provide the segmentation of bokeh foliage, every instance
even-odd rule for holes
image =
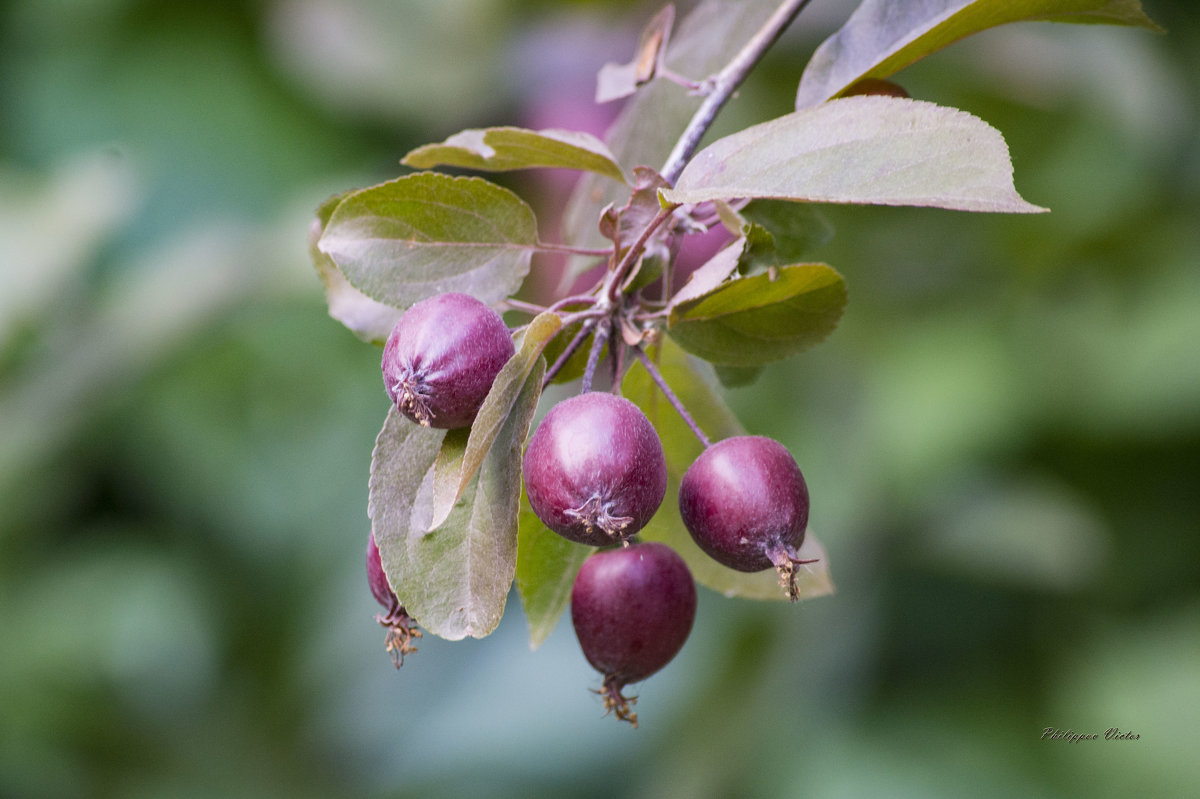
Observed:
[[[424,641],[397,675],[388,662],[363,571],[368,455],[386,405],[376,353],[329,318],[304,243],[313,209],[333,191],[395,177],[404,152],[468,126],[603,127],[588,78],[606,60],[624,60],[653,5],[291,0],[189,4],[150,0],[12,1],[0,7],[0,794],[5,796],[764,796],[1184,796],[1200,791],[1192,744],[1200,724],[1200,493],[1200,313],[1200,150],[1196,141],[1200,32],[1189,1],[1144,3],[1170,34],[1034,23],[991,32],[923,61],[897,76],[913,96],[967,109],[1006,134],[1022,195],[1054,213],[1017,218],[911,209],[828,209],[837,234],[813,254],[845,275],[851,303],[828,342],[727,395],[747,429],[786,442],[805,470],[839,594],[792,607],[729,601],[703,591],[694,637],[672,666],[646,683],[637,733],[601,718],[592,673],[562,625],[535,654],[515,612],[484,642]],[[757,122],[790,110],[803,60],[853,5],[815,2],[728,109],[731,125]],[[1038,740],[1043,727],[1134,730],[1140,741],[1070,744]],[[507,184],[552,209],[562,187],[515,174]]]

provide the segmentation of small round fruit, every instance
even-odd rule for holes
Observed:
[[[802,473],[787,448],[772,439],[756,436],[741,436],[723,440],[707,448],[691,465],[681,481],[679,496],[680,513],[685,525],[700,548],[721,564],[740,571],[755,572],[775,566],[789,598],[796,600],[795,566],[807,562],[798,559],[797,552],[804,539],[809,513],[809,495]]]
[[[416,303],[403,314],[386,341],[382,361],[382,371],[386,390],[399,411],[423,426],[450,429],[468,426],[472,423],[496,376],[515,351],[511,337],[500,315],[476,298],[460,293],[445,293]]]
[[[637,718],[630,708],[636,697],[626,698],[620,693],[625,685],[645,679],[665,666],[682,648],[692,628],[697,601],[695,585],[688,567],[680,556],[667,545],[653,543],[642,543],[596,552],[585,561],[574,581],[571,602],[571,618],[582,650],[589,663],[602,674],[606,710],[637,726]]]
[[[589,392],[561,401],[550,410],[531,438],[523,459],[523,475],[531,508],[546,526],[572,541],[594,546],[604,546],[621,541],[643,528],[661,504],[666,492],[667,471],[661,442],[652,424],[631,401],[605,392]]]
[[[421,631],[416,627],[416,623],[407,613],[390,586],[382,565],[380,552],[372,530],[368,538],[366,565],[369,587],[377,602],[384,608],[385,612],[376,616],[376,620],[387,629],[385,644],[386,651],[391,655],[394,665],[398,668],[402,665],[404,656],[418,650],[411,643],[413,639],[422,637]]]

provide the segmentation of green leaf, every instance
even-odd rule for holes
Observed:
[[[464,491],[444,524],[428,533],[433,509],[434,453],[425,448],[413,453],[395,444],[393,419],[400,416],[393,410],[377,445],[372,467],[370,508],[385,570],[400,601],[421,626],[436,635],[451,640],[489,635],[500,622],[515,573],[522,447],[538,401],[544,368],[540,360],[528,377],[474,481]],[[408,427],[426,430],[405,421]],[[420,434],[408,432],[409,439]]]
[[[406,572],[407,556],[407,541],[412,521],[412,509],[426,474],[433,468],[446,431],[418,425],[407,419],[393,406],[389,410],[382,429],[377,437],[372,455],[369,483],[368,513],[385,572],[403,604],[409,588],[399,582],[398,577]]]
[[[330,257],[355,288],[379,302],[402,308],[436,294],[461,290],[491,305],[516,291],[528,271],[532,253],[537,244],[536,220],[530,207],[514,193],[479,178],[452,177],[433,173],[417,173],[349,194],[335,209],[317,245],[320,252]]]
[[[519,348],[497,375],[470,428],[450,432],[443,444],[443,457],[439,456],[433,489],[434,501],[430,529],[437,529],[448,519],[456,503],[479,470],[519,399],[531,390],[527,385],[529,375],[539,362],[546,343],[561,330],[561,319],[556,313],[544,312],[533,319],[526,328]],[[540,380],[537,391],[540,396]]]
[[[594,172],[624,184],[626,176],[605,144],[589,133],[551,129],[537,131],[513,127],[464,130],[439,144],[424,145],[410,152],[400,162],[411,167],[424,169],[440,166],[448,166],[491,171],[507,171],[541,167],[574,169]]]
[[[697,582],[726,596],[766,600],[786,600],[774,570],[752,573],[731,570],[711,559],[694,542],[683,523],[678,510],[678,486],[686,470],[704,448],[639,362],[630,369],[622,383],[622,394],[639,406],[654,425],[662,441],[668,469],[668,491],[663,504],[647,526],[638,534],[640,538],[664,542],[676,550],[688,564]],[[680,348],[667,339],[651,351],[658,369],[700,426],[713,441],[746,433],[693,362]],[[818,557],[820,562],[802,567],[797,581],[800,596],[805,599],[832,593],[828,559],[815,536],[809,533],[801,550],[801,557]]]
[[[750,202],[739,212],[747,222],[759,225],[771,233],[774,241],[775,265],[796,264],[808,259],[812,251],[826,244],[832,239],[834,232],[832,225],[826,216],[818,208],[808,205],[782,201],[762,199]]]
[[[774,12],[778,0],[705,0],[681,20],[672,34],[670,50],[665,54],[665,64],[676,73],[698,80],[715,73],[731,59]],[[673,83],[655,77],[627,101],[607,134],[606,142],[620,164],[661,167],[702,100]],[[577,185],[564,211],[563,228],[565,240],[577,246],[602,248],[607,243],[596,228],[601,209],[611,204],[621,208],[629,198],[629,188],[586,174]],[[566,283],[596,264],[594,258],[573,257],[563,275]]]
[[[905,0],[864,0],[842,27],[818,47],[802,75],[796,101],[796,109],[811,107],[837,95],[862,78],[886,78],[914,62],[968,35],[1006,23],[1029,20],[1126,25],[1163,31],[1145,14],[1138,0]]]
[[[967,112],[919,101],[880,96],[857,96],[836,100],[751,127],[717,141],[699,153],[684,169],[674,189],[662,192],[666,200],[679,204],[740,197],[835,203],[928,206],[959,210],[1022,213],[1046,211],[1025,201],[1015,191],[1008,148],[999,132]]]
[[[330,316],[340,322],[359,338],[367,342],[382,345],[402,314],[401,310],[378,302],[366,296],[353,287],[337,267],[333,260],[319,250],[317,244],[335,208],[347,194],[343,193],[332,197],[320,206],[309,230],[308,244],[310,257],[324,286]]]
[[[844,281],[836,271],[823,264],[800,264],[781,268],[770,273],[728,281],[702,297],[679,304],[672,310],[669,334],[686,351],[713,363],[744,367],[759,365],[789,357],[823,340],[837,326],[847,300]]]
[[[714,365],[714,372],[721,385],[727,388],[737,388],[749,386],[755,382],[763,371],[763,367],[759,366],[748,367],[724,365]]]
[[[522,492],[519,527],[516,584],[529,625],[531,648],[535,649],[542,644],[556,626],[561,616],[569,605],[574,580],[579,568],[595,548],[569,541],[546,527],[531,509],[526,495]]]

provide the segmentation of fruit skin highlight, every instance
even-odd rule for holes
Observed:
[[[802,473],[787,448],[773,439],[757,436],[741,436],[723,440],[707,448],[689,467],[681,482],[679,494],[680,513],[685,525],[700,548],[713,559],[730,568],[746,572],[755,572],[776,566],[789,598],[796,599],[795,567],[806,562],[798,559],[797,552],[804,540],[809,514],[809,495]]]
[[[523,473],[530,506],[545,525],[569,540],[593,546],[607,546],[624,540],[644,527],[661,504],[666,492],[667,470],[661,442],[653,426],[637,406],[625,399],[605,392],[588,392],[562,401],[551,409],[532,436],[523,459]]]
[[[661,543],[647,542],[596,552],[585,561],[574,581],[571,603],[571,618],[582,650],[589,663],[602,674],[606,710],[637,727],[637,716],[629,709],[637,697],[625,698],[621,692],[625,685],[643,680],[658,671],[674,658],[686,641],[694,621],[697,598],[693,578],[685,562],[673,549]]]
[[[478,299],[462,293],[446,293],[417,302],[403,314],[386,341],[382,359],[382,373],[387,393],[399,411],[410,419],[424,426],[445,429],[465,427],[472,423],[496,376],[515,351],[513,341],[500,315]]]

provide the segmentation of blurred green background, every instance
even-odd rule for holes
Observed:
[[[605,60],[626,60],[652,4],[481,0],[234,0],[197,4],[150,0],[15,0],[0,5],[0,797],[414,796],[747,797],[1179,797],[1200,795],[1200,350],[1199,22],[1190,1],[1147,0],[1145,7],[1171,34],[1091,26],[1020,25],[983,34],[900,74],[912,95],[972,111],[1007,135],[1021,194],[1055,213],[1019,218],[908,209],[833,209],[838,236],[819,255],[846,274],[852,303],[831,341],[728,396],[750,431],[780,437],[798,457],[814,496],[813,526],[828,548],[838,594],[793,607],[726,600],[704,590],[693,638],[670,667],[640,686],[640,730],[602,718],[597,683],[566,623],[532,653],[517,599],[492,638],[452,644],[426,638],[399,674],[391,668],[364,575],[366,483],[371,445],[387,408],[376,351],[330,319],[304,244],[311,212],[330,193],[399,175],[402,153],[471,125],[602,128],[606,112],[591,105],[591,76]],[[818,0],[752,78],[723,124],[755,122],[787,112],[806,54],[850,13],[846,0]],[[1043,728],[1134,731],[1139,741],[1043,742]],[[519,175],[506,180],[549,209],[562,186]]]

